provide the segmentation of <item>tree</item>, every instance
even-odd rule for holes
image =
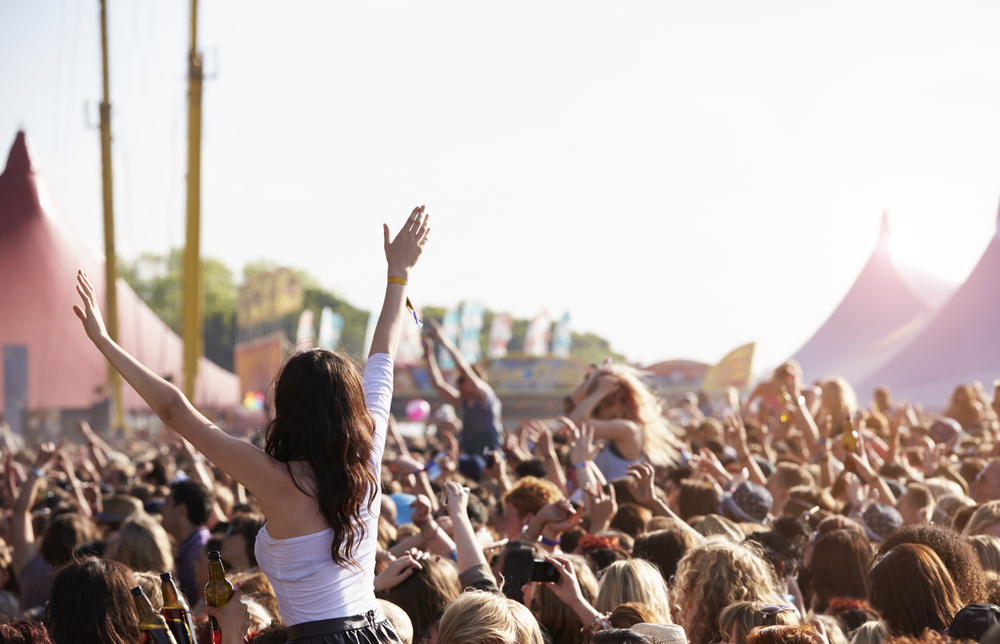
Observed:
[[[181,334],[183,249],[174,249],[167,255],[144,253],[132,263],[118,258],[119,274],[148,306],[175,332]],[[223,368],[232,370],[237,295],[232,272],[223,262],[212,258],[202,258],[201,263],[204,305],[204,349],[206,357]]]

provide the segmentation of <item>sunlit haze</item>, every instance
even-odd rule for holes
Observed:
[[[410,280],[415,304],[451,305],[468,298],[519,317],[570,311],[574,330],[596,332],[635,362],[685,358],[714,362],[742,343],[758,341],[757,372],[790,356],[838,304],[875,246],[882,212],[888,212],[896,259],[954,283],[964,279],[993,235],[1000,192],[1000,3],[594,2],[268,2],[201,0],[199,42],[205,57],[203,185],[203,255],[220,258],[237,273],[248,260],[265,259],[307,270],[332,290],[369,311],[380,304],[385,277],[380,224],[399,225],[414,205],[425,203],[432,216],[432,242]],[[0,2],[0,140],[4,153],[22,126],[62,213],[96,253],[103,249],[97,102],[101,93],[98,0],[4,0]],[[183,245],[189,2],[108,0],[117,244],[126,258]]]

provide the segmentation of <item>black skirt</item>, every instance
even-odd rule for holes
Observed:
[[[401,640],[392,625],[379,610],[370,610],[364,615],[315,621],[298,624],[287,627],[288,642],[302,644],[401,644]]]

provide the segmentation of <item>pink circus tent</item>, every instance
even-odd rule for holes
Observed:
[[[818,330],[792,357],[801,364],[807,383],[827,376],[841,375],[855,386],[898,353],[916,336],[933,314],[934,308],[914,292],[895,265],[889,250],[889,230],[887,216],[883,214],[879,238],[875,249],[851,288],[835,310]]]
[[[19,131],[11,149],[4,172],[0,176],[0,319],[0,347],[27,347],[27,385],[26,410],[86,410],[107,399],[107,362],[88,340],[71,309],[80,299],[75,291],[76,269],[86,270],[97,290],[99,301],[104,301],[104,261],[89,251],[56,210],[45,180],[34,168],[25,134]],[[151,311],[121,278],[117,283],[119,343],[156,373],[171,380],[180,387],[183,383],[183,344],[181,338]],[[223,409],[240,403],[240,383],[236,376],[202,357],[195,389],[195,404],[202,408]],[[141,399],[129,386],[123,385],[124,407],[133,411],[149,411]],[[7,380],[0,362],[0,381],[9,385],[13,375]],[[0,412],[4,412],[0,395]]]
[[[994,379],[1000,378],[1000,343],[996,340],[1000,325],[1000,214],[998,214],[998,229],[978,263],[966,280],[906,348],[861,382],[860,391],[870,391],[881,385],[889,386],[895,398],[921,403],[928,409],[944,409],[948,397],[957,385],[979,381],[991,392]]]

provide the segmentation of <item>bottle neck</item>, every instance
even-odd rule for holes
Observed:
[[[209,565],[209,582],[219,582],[225,579],[225,573],[221,562],[215,561],[211,561]]]

